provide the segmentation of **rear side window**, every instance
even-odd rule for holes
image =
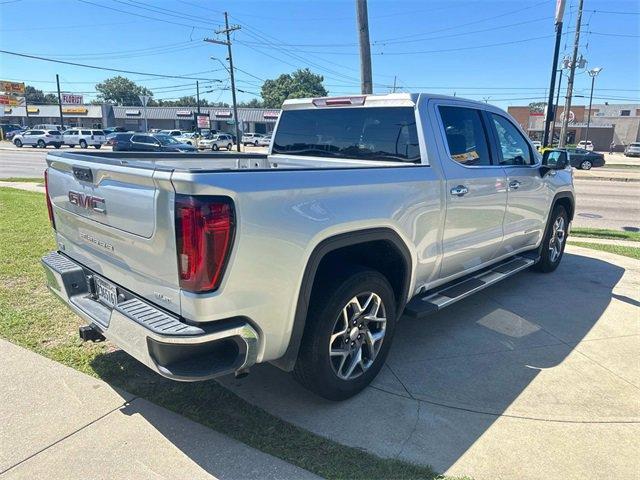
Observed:
[[[486,135],[482,120],[480,111],[475,109],[460,107],[440,106],[439,109],[451,158],[457,162],[466,166],[487,166],[491,164]]]
[[[534,164],[533,159],[528,143],[519,131],[509,120],[502,116],[490,113],[497,134],[502,156],[500,163],[502,165],[523,165],[525,166]]]
[[[91,135],[91,131],[89,130],[82,130],[81,133],[83,135]]]
[[[93,133],[95,135],[104,135],[104,132],[101,130],[94,130]]]
[[[31,134],[36,135],[42,135],[46,132],[39,130],[35,130],[31,132]]]
[[[331,108],[296,110],[286,110],[282,112],[273,146],[273,153],[310,156],[325,156],[335,158],[387,161],[397,161],[419,163],[420,157],[415,116],[413,107],[362,107],[358,108]]]
[[[60,132],[56,130],[51,130],[47,132],[48,134],[55,135],[60,135]]]

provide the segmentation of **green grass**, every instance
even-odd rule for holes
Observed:
[[[599,238],[606,239],[623,240],[640,242],[640,232],[632,232],[608,229],[584,228],[573,227],[570,233],[571,237]]]
[[[45,178],[41,177],[8,177],[6,178],[0,178],[0,181],[12,182],[29,183],[43,183]]]
[[[95,344],[79,342],[76,331],[82,321],[46,290],[40,262],[41,255],[55,248],[42,194],[0,187],[0,337],[88,374],[101,378],[113,385],[192,419],[249,445],[328,479],[430,479],[441,478],[430,468],[392,459],[383,459],[359,449],[339,444],[288,423],[245,401],[216,382],[186,383],[171,382],[154,373],[121,351],[115,349],[107,342]]]
[[[593,249],[624,256],[635,259],[640,259],[640,247],[618,246],[620,245],[605,244],[582,242],[569,241],[570,245]]]

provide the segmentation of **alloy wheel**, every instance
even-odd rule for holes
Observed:
[[[381,348],[386,332],[386,310],[380,296],[372,292],[363,292],[350,300],[344,307],[336,320],[329,342],[329,351],[331,364],[335,374],[342,380],[351,380],[358,377],[367,371],[373,364]]]
[[[566,234],[565,229],[565,221],[564,217],[560,216],[555,221],[553,225],[552,235],[550,239],[549,246],[549,258],[552,263],[554,263],[557,261],[561,254]]]

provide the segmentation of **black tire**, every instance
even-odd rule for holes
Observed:
[[[396,320],[396,304],[393,290],[386,277],[377,271],[355,266],[345,270],[340,274],[332,271],[330,280],[316,285],[310,304],[305,329],[293,375],[299,383],[320,396],[330,400],[344,400],[362,391],[375,377],[384,364],[393,338]],[[342,335],[331,343],[330,339],[342,316],[342,311],[354,297],[363,293],[366,298],[367,292],[372,292],[378,296],[384,306],[386,325],[378,352],[369,367],[364,371],[358,366],[359,375],[354,378],[344,379],[338,376],[329,351],[331,345],[338,345],[343,339]],[[349,344],[349,339],[356,340],[352,334],[344,333],[344,340]],[[364,342],[362,353],[370,351]],[[359,325],[352,326],[348,321],[350,328],[358,330]],[[345,359],[345,363],[349,363],[350,356]]]
[[[218,145],[214,143],[213,145],[212,143],[212,151],[218,151],[219,149]]]
[[[19,148],[21,148],[23,145],[22,141],[20,139],[16,139],[15,141],[14,139],[14,145]]]
[[[82,149],[86,149],[88,146],[87,142],[85,140],[81,140],[79,141],[79,145]]]
[[[541,257],[539,261],[533,268],[537,271],[544,273],[549,273],[554,271],[559,265],[563,255],[566,244],[568,225],[569,225],[567,212],[563,206],[557,205],[553,210],[549,219],[542,245]],[[557,241],[554,226],[559,219],[562,219],[564,230],[563,238],[559,246],[559,253],[556,257],[551,248],[551,241]]]
[[[67,145],[70,147],[68,148],[73,148],[76,146],[72,144]]]
[[[231,143],[230,142],[227,146],[227,150],[230,151],[231,151],[233,147]]]
[[[55,145],[54,143],[54,148],[59,149],[61,148],[61,144],[57,143]]]
[[[30,146],[33,148],[36,148],[38,146],[34,144]]]
[[[258,141],[256,140],[253,145],[256,147],[260,146],[259,145]]]
[[[580,163],[580,169],[585,170],[590,170],[592,167],[592,162],[588,160],[585,160]]]
[[[46,148],[46,143],[42,140],[38,140],[37,143],[37,147],[40,148]]]
[[[93,146],[96,148],[94,149],[100,149],[102,145],[98,144]]]

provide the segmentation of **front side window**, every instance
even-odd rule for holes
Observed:
[[[131,141],[138,143],[151,144],[156,144],[156,142],[154,138],[149,136],[139,135],[135,135],[137,136],[133,136]]]
[[[81,131],[82,135],[91,135],[91,131],[89,130],[83,130]]]
[[[530,148],[528,143],[520,132],[509,120],[502,116],[491,113],[490,115],[497,133],[500,149],[502,154],[501,165],[531,165],[534,163]]]
[[[273,154],[279,154],[381,161],[396,161],[414,163],[420,163],[420,156],[414,107],[349,107],[347,108],[324,108],[283,111],[273,144]]]
[[[481,118],[480,111],[475,109],[459,107],[441,106],[439,109],[451,158],[457,162],[467,166],[486,166],[491,165],[485,130]]]

